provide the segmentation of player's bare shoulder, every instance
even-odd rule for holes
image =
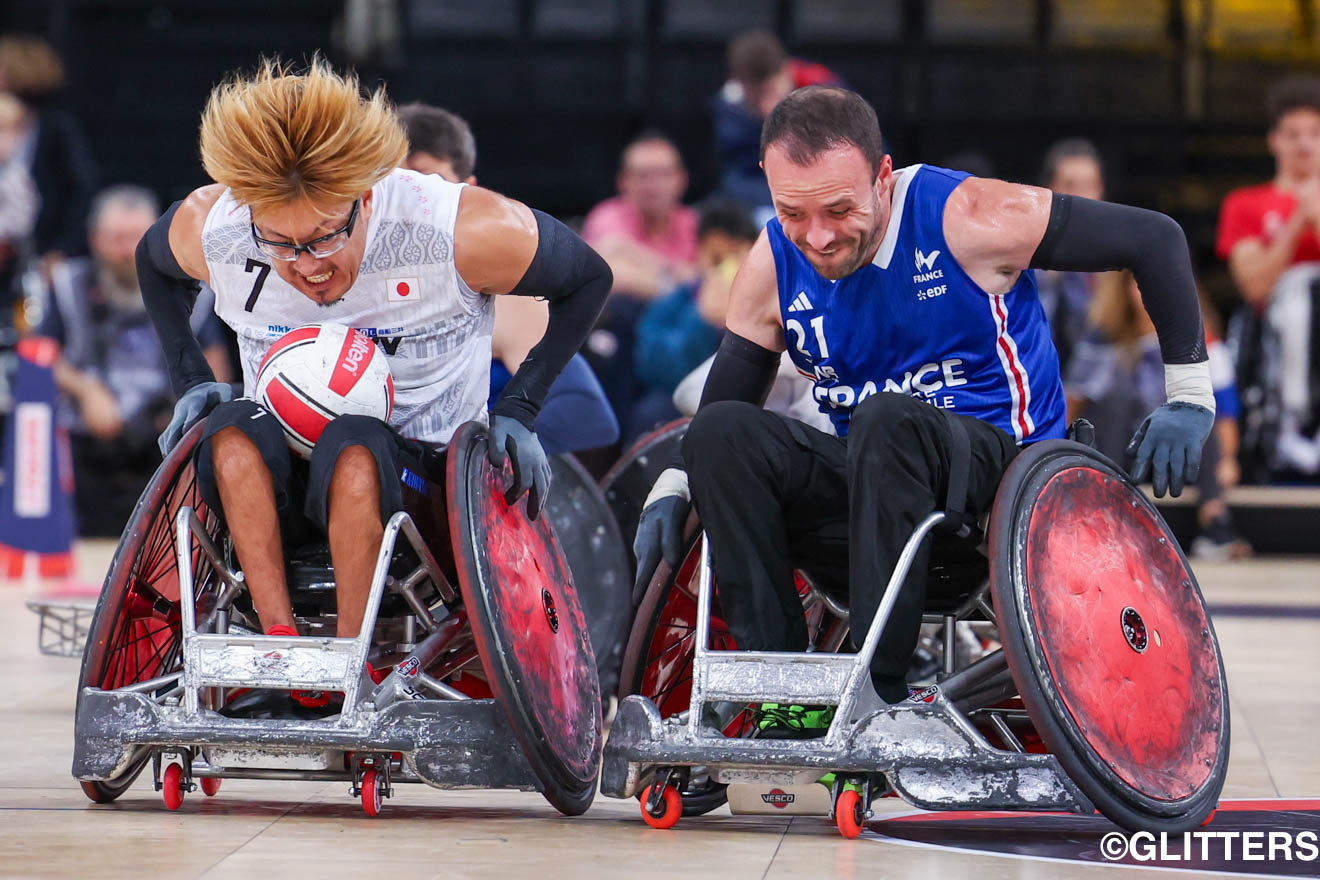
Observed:
[[[474,291],[490,294],[508,293],[522,278],[536,253],[539,241],[538,224],[530,208],[518,201],[477,186],[465,186],[461,195],[454,230],[455,265],[464,282]]]
[[[196,189],[185,198],[174,215],[169,230],[169,245],[181,268],[193,278],[209,282],[209,273],[204,254],[202,235],[207,219],[212,209],[227,189],[222,184],[211,184]]]
[[[1052,192],[1046,189],[986,178],[969,177],[955,188],[946,202],[943,221],[943,231],[952,255],[975,282],[989,293],[1005,293],[1016,281],[1017,275],[1027,267],[1044,234],[1050,215]]]
[[[735,277],[731,285],[727,326],[729,330],[768,349],[782,351],[784,347],[782,319],[779,307],[777,273],[774,257],[767,232],[763,229]]]

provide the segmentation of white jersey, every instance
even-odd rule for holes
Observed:
[[[304,324],[331,323],[352,326],[372,338],[385,353],[395,386],[395,406],[389,423],[404,436],[432,443],[446,443],[462,422],[485,419],[490,386],[491,341],[494,316],[492,297],[470,290],[455,268],[453,234],[462,186],[437,177],[397,169],[374,186],[363,262],[355,283],[341,299],[325,307],[318,304],[281,279],[252,239],[249,208],[236,202],[228,188],[209,211],[202,233],[203,250],[215,296],[215,313],[237,333],[247,396],[254,396],[257,371],[266,350],[283,334]]]

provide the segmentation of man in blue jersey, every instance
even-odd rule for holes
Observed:
[[[1215,413],[1201,319],[1185,237],[1176,223],[1162,214],[919,165],[897,170],[883,150],[875,112],[859,95],[839,88],[811,87],[794,91],[773,110],[762,129],[761,154],[776,211],[734,281],[725,336],[677,462],[656,480],[635,539],[639,586],[648,581],[661,555],[676,564],[682,524],[692,502],[710,538],[723,613],[742,650],[805,650],[808,637],[791,571],[798,567],[848,590],[854,642],[863,640],[901,549],[919,521],[934,510],[961,510],[974,517],[989,509],[1002,474],[1022,444],[1065,434],[1065,409],[1057,357],[1029,267],[1088,272],[1127,267],[1134,272],[1160,339],[1169,402],[1156,409],[1133,438],[1134,478],[1150,473],[1158,496],[1194,479]],[[907,698],[905,671],[918,636],[931,550],[927,541],[901,590],[871,667],[878,695],[892,703]],[[760,408],[783,350],[815,382],[815,398],[840,435],[831,436]]]

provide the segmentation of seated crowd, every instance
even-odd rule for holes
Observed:
[[[155,441],[173,405],[168,377],[137,287],[133,255],[139,238],[161,211],[154,194],[137,186],[118,185],[97,191],[91,150],[71,115],[53,100],[63,79],[58,59],[40,39],[0,38],[0,331],[33,333],[57,340],[62,354],[55,366],[60,422],[70,432],[81,533],[118,536],[139,492],[160,460]],[[705,363],[720,345],[731,282],[773,208],[756,158],[761,122],[778,100],[799,85],[839,82],[832,70],[789,56],[772,33],[739,35],[729,46],[729,79],[711,98],[712,123],[721,167],[715,191],[690,205],[685,161],[674,141],[655,129],[639,134],[621,150],[614,195],[589,210],[581,234],[607,261],[615,278],[610,300],[586,346],[555,385],[536,426],[549,453],[604,450],[588,464],[603,470],[638,436],[693,409]],[[1204,304],[1218,412],[1199,482],[1197,556],[1238,558],[1251,550],[1234,529],[1224,495],[1243,476],[1253,482],[1316,482],[1320,473],[1320,358],[1312,358],[1311,319],[1320,291],[1320,79],[1288,79],[1271,91],[1268,144],[1278,169],[1272,182],[1232,191],[1222,205],[1217,247],[1246,303],[1224,329],[1216,308]],[[1158,345],[1131,275],[1041,272],[1036,279],[1063,368],[1069,419],[1084,417],[1096,425],[1099,450],[1126,464],[1126,442],[1144,415],[1163,400],[1164,380]],[[476,139],[464,120],[439,108],[414,103],[399,108],[410,144],[407,168],[475,184]],[[523,297],[500,297],[493,344],[492,401],[545,328],[546,305]],[[1086,140],[1067,139],[1047,151],[1040,184],[1087,199],[1107,195],[1100,152]],[[232,341],[213,313],[204,288],[192,323],[218,379],[235,381]],[[810,386],[788,369],[776,394],[809,396]],[[822,425],[808,397],[783,406]]]

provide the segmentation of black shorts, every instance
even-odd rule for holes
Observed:
[[[328,524],[328,492],[336,461],[344,449],[355,444],[368,450],[376,461],[381,490],[380,505],[383,522],[403,508],[402,483],[428,471],[428,449],[422,444],[401,437],[382,421],[367,416],[347,415],[338,417],[327,426],[308,461],[291,452],[279,422],[256,401],[244,398],[218,405],[207,418],[199,449],[196,467],[199,491],[209,507],[223,514],[215,478],[210,438],[223,429],[234,426],[253,441],[273,479],[274,491],[286,546],[296,546],[325,534]]]

